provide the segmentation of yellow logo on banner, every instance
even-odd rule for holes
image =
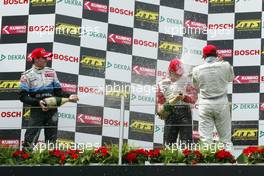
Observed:
[[[4,80],[0,81],[0,88],[5,89],[15,88],[19,88],[19,81],[17,80]]]
[[[129,98],[129,92],[121,91],[107,91],[106,94],[106,96],[120,97],[123,96],[126,98]]]
[[[182,45],[181,44],[169,42],[161,41],[160,44],[159,48],[162,50],[166,51],[164,52],[173,53],[180,53],[182,49]]]
[[[234,0],[210,0],[210,2],[212,5],[219,4],[224,4],[222,5],[229,4],[234,4]]]
[[[131,128],[137,130],[135,131],[139,131],[149,133],[153,133],[154,125],[153,123],[145,121],[133,120],[132,121],[132,122],[130,126]]]
[[[25,109],[25,113],[24,111],[23,117],[26,119],[29,119],[30,117],[30,111],[31,113],[30,109]]]
[[[159,14],[155,12],[148,11],[142,10],[138,10],[135,16],[137,18],[144,21],[150,21],[154,23],[157,23],[158,22],[158,18]]]
[[[255,20],[238,20],[237,22],[236,29],[241,30],[255,30],[259,29],[260,31],[261,25],[261,20],[259,19]]]
[[[243,139],[248,140],[256,140],[258,135],[258,129],[240,129],[236,130],[232,136],[234,139],[239,140]]]
[[[71,24],[63,23],[57,23],[56,26],[56,34],[68,35],[69,36],[79,37],[81,33],[80,28],[81,30],[80,26]]]
[[[86,56],[83,56],[82,60],[81,58],[81,64],[83,64],[88,67],[94,67],[99,68],[101,69],[105,67],[105,60],[97,57]]]
[[[42,6],[55,5],[56,1],[55,3],[55,0],[31,0],[31,4],[34,6]]]
[[[57,142],[62,145],[70,145],[70,146],[75,144],[74,141],[65,139],[58,139]]]

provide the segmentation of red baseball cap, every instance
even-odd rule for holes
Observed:
[[[203,58],[205,58],[209,56],[217,56],[217,47],[214,45],[208,45],[204,47],[203,50]]]
[[[40,57],[45,58],[48,60],[51,60],[51,57],[54,55],[50,52],[48,52],[43,48],[38,48],[34,49],[28,56],[27,59],[28,61],[32,61],[34,59],[39,59]]]
[[[176,58],[170,61],[168,70],[169,72],[173,72],[177,75],[182,75],[183,73],[182,63],[180,59]]]

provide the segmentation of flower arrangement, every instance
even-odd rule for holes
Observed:
[[[228,163],[232,164],[237,162],[238,163],[246,163],[251,164],[260,163],[264,163],[264,147],[251,146],[244,149],[240,156],[236,159],[229,151],[225,150],[219,150],[215,152],[195,150],[186,149],[182,151],[178,150],[173,151],[165,149],[159,148],[149,150],[138,148],[134,148],[124,145],[122,152],[123,153],[122,158],[124,164],[145,164],[145,162],[154,163],[161,163],[165,164],[172,163],[184,163],[194,165],[200,163],[208,164],[209,163]],[[118,164],[118,145],[110,145],[97,148],[89,149],[83,151],[70,149],[66,150],[59,150],[59,149],[39,151],[38,150],[34,151],[19,150],[15,148],[8,148],[0,146],[0,165],[72,165],[87,165],[91,163],[104,164]]]

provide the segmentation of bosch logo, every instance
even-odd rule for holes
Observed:
[[[83,93],[87,93],[99,95],[103,95],[103,91],[99,90],[101,89],[90,87],[79,87],[79,92]]]
[[[0,116],[3,118],[8,118],[21,117],[22,116],[22,112],[0,112]]]
[[[109,10],[112,14],[113,13],[129,16],[133,16],[134,14],[134,12],[129,10],[122,9],[118,8],[110,7]]]
[[[235,50],[234,53],[234,55],[243,55],[241,56],[246,55],[260,55],[261,53],[261,51],[259,50]]]
[[[54,26],[50,25],[52,26],[47,26],[49,25],[45,26],[28,26],[28,31],[31,32],[37,32],[48,31],[51,32],[49,31],[54,31]]]
[[[70,56],[66,55],[58,54],[54,54],[53,58],[54,56],[54,59],[68,62],[74,62],[78,63],[79,61],[79,57]]]
[[[208,3],[208,0],[194,0],[195,2],[202,3]]]
[[[3,4],[4,2],[4,6],[5,5],[20,4],[28,4],[29,2],[29,0],[4,0]]]
[[[116,120],[108,119],[103,119],[103,123],[106,125],[115,126],[120,126],[120,121]],[[128,122],[124,122],[124,127],[128,127]]]
[[[147,41],[136,39],[134,39],[134,45],[138,45],[152,48],[157,48],[157,43],[155,42]]]
[[[208,27],[208,29],[233,29],[234,28],[234,24],[209,24]]]

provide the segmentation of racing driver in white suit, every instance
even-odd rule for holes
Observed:
[[[203,48],[203,54],[204,64],[198,66],[193,69],[193,85],[198,89],[199,93],[199,128],[200,138],[201,142],[209,144],[213,142],[213,131],[215,126],[217,131],[219,135],[219,142],[229,145],[231,145],[231,122],[230,109],[227,94],[227,87],[229,83],[233,81],[234,77],[234,72],[232,66],[227,62],[222,60],[222,58],[217,56],[217,50],[216,46],[212,45],[208,45]]]

